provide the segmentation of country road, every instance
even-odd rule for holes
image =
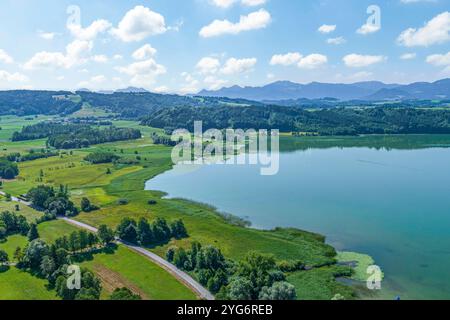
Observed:
[[[206,289],[189,275],[164,259],[157,255],[144,248],[125,242],[119,239],[116,239],[118,243],[119,243],[140,254],[144,256],[167,271],[184,284],[194,291],[201,299],[208,300],[215,300],[214,296]],[[73,225],[87,230],[93,232],[97,232],[96,228],[84,223],[65,217],[59,217],[58,219],[66,222]],[[12,201],[21,203],[28,206],[32,205],[28,202],[24,201],[15,197],[11,197]],[[6,196],[6,192],[0,191],[0,195]]]

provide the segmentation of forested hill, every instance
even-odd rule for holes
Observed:
[[[168,108],[157,111],[144,119],[141,123],[154,127],[163,128],[169,131],[181,128],[193,130],[194,121],[203,121],[203,129],[215,128],[222,129],[228,128],[255,129],[277,129],[284,131],[305,132],[323,135],[389,134],[412,133],[450,133],[450,110],[442,109],[384,108],[365,108],[361,109],[345,108],[323,109],[315,111],[308,111],[298,108],[274,106],[267,106],[263,108],[255,106],[242,106],[240,107],[214,107],[196,108],[192,107]]]
[[[5,115],[9,114],[22,116],[39,114],[52,115],[58,114],[63,115],[68,115],[81,109],[82,103],[78,100],[69,98],[72,94],[71,92],[63,91],[40,91],[18,90],[11,91],[0,91],[0,115]]]
[[[108,110],[121,115],[126,118],[139,118],[159,110],[172,107],[199,107],[239,105],[262,105],[261,103],[240,99],[219,98],[207,97],[196,97],[173,95],[168,95],[145,92],[103,94],[90,92],[77,92],[84,102],[88,102],[93,106]]]

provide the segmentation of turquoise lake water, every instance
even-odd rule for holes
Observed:
[[[383,284],[382,297],[393,298],[398,295],[405,299],[450,299],[450,148],[432,148],[405,150],[374,149],[366,147],[333,148],[311,149],[280,153],[280,173],[274,176],[261,176],[257,166],[240,166],[218,165],[192,166],[181,165],[147,182],[146,189],[165,191],[171,197],[185,198],[214,205],[220,211],[232,213],[250,220],[254,228],[294,227],[327,235],[327,241],[339,250],[363,252],[371,255],[386,274]]]

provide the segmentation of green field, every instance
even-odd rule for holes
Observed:
[[[144,138],[137,140],[104,144],[56,157],[20,163],[20,175],[16,180],[5,183],[4,190],[14,195],[25,193],[36,184],[41,169],[44,173],[43,183],[54,185],[68,185],[73,199],[77,205],[82,197],[87,197],[95,204],[102,208],[98,211],[80,214],[75,219],[97,227],[103,223],[115,228],[124,217],[140,218],[145,217],[152,220],[159,216],[168,220],[183,219],[190,237],[182,240],[173,240],[165,245],[149,249],[164,258],[168,246],[189,247],[193,241],[198,241],[205,245],[213,245],[220,248],[226,257],[239,261],[251,250],[272,254],[278,259],[293,260],[301,260],[309,266],[318,266],[332,262],[335,254],[334,249],[324,243],[324,237],[304,231],[289,229],[279,229],[271,231],[264,231],[231,225],[216,213],[214,208],[189,201],[177,199],[173,200],[163,199],[162,192],[144,191],[145,181],[171,168],[170,148],[154,145],[150,137],[153,131],[161,133],[161,130],[140,126],[137,122],[119,121],[113,123],[119,127],[132,127],[141,129]],[[114,274],[125,283],[129,283],[146,297],[152,299],[182,299],[193,298],[193,294],[163,270],[155,271],[156,266],[134,252],[127,252],[122,248],[113,254],[96,255],[93,260],[84,263],[98,273]],[[311,285],[318,285],[317,290],[333,294],[350,295],[351,289],[336,282],[333,276],[322,267],[314,270],[326,277],[310,277],[312,272],[300,272],[292,281],[300,291],[299,298],[329,297],[324,294],[319,295],[315,292],[303,291],[304,281],[298,281],[298,276]],[[92,165],[82,160],[87,154],[99,150],[113,152],[123,158],[135,160],[133,165],[116,165],[110,164]],[[51,242],[62,234],[70,232],[73,227],[64,225],[60,220],[39,225],[40,236]],[[130,202],[126,205],[117,205],[117,199],[125,198]],[[156,205],[147,205],[150,199],[158,201]],[[113,174],[105,174],[108,167]],[[165,279],[160,282],[151,279]]]

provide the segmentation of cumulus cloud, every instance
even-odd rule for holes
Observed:
[[[417,55],[415,54],[417,53],[406,53],[402,55],[401,54],[400,59],[405,60],[410,60],[415,59]]]
[[[209,57],[204,57],[197,63],[196,68],[201,74],[212,74],[216,73],[219,69],[221,64],[219,60],[215,58]]]
[[[426,58],[426,62],[435,66],[450,66],[450,52],[449,52],[445,54],[436,54],[430,55]]]
[[[214,5],[219,7],[222,8],[228,8],[238,2],[238,0],[211,0],[210,2]],[[262,5],[266,3],[266,0],[241,0],[242,5],[251,7],[252,6],[257,6]]]
[[[31,70],[35,69],[48,68],[64,68],[68,69],[76,65],[84,63],[88,60],[88,55],[91,51],[93,47],[92,41],[76,40],[66,46],[66,53],[58,52],[54,52],[42,51],[37,53],[29,60],[24,64],[24,69]]]
[[[67,28],[68,28],[73,36],[78,39],[88,41],[93,40],[101,33],[103,33],[110,29],[112,25],[108,20],[100,19],[95,21],[88,27],[84,28],[79,24],[68,24]]]
[[[220,36],[226,34],[238,34],[244,31],[247,31],[265,28],[268,26],[271,21],[271,14],[264,9],[260,9],[259,11],[253,12],[245,16],[241,16],[239,22],[233,23],[227,20],[215,20],[210,24],[202,28],[199,33],[201,37],[207,38],[212,37]]]
[[[326,24],[322,25],[322,26],[318,28],[318,30],[320,33],[327,34],[332,32],[336,30],[336,25],[327,25]]]
[[[231,58],[226,61],[226,62],[224,66],[221,70],[221,74],[222,73],[226,75],[234,75],[244,73],[249,71],[253,69],[257,62],[257,58],[251,58],[241,59]]]
[[[407,47],[422,46],[426,47],[435,44],[439,44],[444,43],[450,41],[450,12],[446,11],[436,16],[429,21],[421,28],[409,28],[402,32],[398,38],[397,41],[399,44]]]
[[[299,68],[310,69],[314,69],[319,67],[327,63],[329,61],[328,60],[327,56],[320,54],[311,54],[309,55],[304,57],[299,61],[298,66]]]
[[[365,55],[353,54],[349,54],[344,57],[343,60],[347,67],[365,67],[382,62],[386,60],[386,57],[379,55]]]
[[[280,65],[285,66],[296,65],[300,68],[307,69],[314,69],[326,64],[328,60],[327,56],[320,54],[315,53],[310,55],[304,56],[297,52],[290,52],[292,53],[274,55],[271,59],[270,64],[273,65]]]
[[[38,36],[43,39],[46,40],[52,40],[56,37],[56,33],[52,32],[45,32],[40,30],[39,32],[38,30]]]
[[[132,55],[132,57],[136,60],[144,60],[153,57],[157,52],[158,51],[149,44],[145,44],[145,45],[136,50]]]
[[[331,38],[327,39],[327,43],[330,44],[334,45],[338,45],[346,43],[346,42],[345,38],[341,36],[342,37]]]
[[[159,64],[152,58],[146,60],[133,63],[127,66],[123,67],[117,67],[116,70],[121,73],[125,74],[131,77],[130,83],[135,86],[143,87],[148,88],[154,83],[157,77],[166,73],[167,72],[166,68],[162,65]]]
[[[92,60],[93,61],[99,63],[107,63],[109,60],[107,56],[105,55],[95,55],[91,58]]]
[[[111,31],[116,37],[125,42],[141,41],[149,36],[165,33],[168,29],[165,23],[165,18],[160,14],[150,10],[149,8],[142,6],[137,6],[129,11],[128,11],[119,23],[117,28],[113,28]]]
[[[365,35],[377,32],[382,28],[378,25],[372,24],[365,23],[367,24],[362,25],[357,31],[358,34]]]
[[[0,63],[11,64],[15,61],[14,60],[5,50],[1,49],[0,50]]]
[[[28,77],[20,73],[14,72],[16,73],[10,73],[6,71],[2,70],[0,70],[0,83],[3,82],[19,82],[21,83],[29,81]]]
[[[217,78],[213,76],[209,76],[204,79],[204,83],[208,86],[208,90],[217,90],[223,87],[228,81],[226,80]]]

